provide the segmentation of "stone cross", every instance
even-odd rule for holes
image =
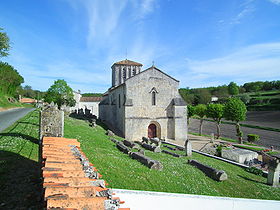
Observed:
[[[279,181],[280,167],[279,159],[273,159],[269,161],[268,166],[268,171],[267,184],[272,185],[274,187],[280,187]]]
[[[185,143],[185,148],[186,156],[190,157],[191,155],[192,157],[192,146],[190,141],[188,140],[186,140]]]

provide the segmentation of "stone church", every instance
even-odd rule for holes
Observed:
[[[178,91],[179,81],[170,76],[154,66],[142,71],[141,72],[142,64],[133,61],[125,60],[117,62],[112,65],[112,87],[103,95],[103,99],[99,104],[99,118],[118,134],[129,140],[140,140],[143,136],[148,137],[157,137],[163,139],[169,139],[179,141],[183,141],[187,140],[187,120],[186,105]]]

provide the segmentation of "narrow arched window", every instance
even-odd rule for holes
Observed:
[[[136,67],[134,67],[133,70],[133,75],[132,73],[133,76],[136,75]]]
[[[123,80],[126,80],[126,68],[123,68]]]
[[[152,104],[153,106],[156,105],[156,92],[154,90],[152,93]]]

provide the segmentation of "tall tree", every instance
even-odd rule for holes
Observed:
[[[24,81],[23,77],[20,75],[14,67],[5,62],[0,62],[0,90],[2,93],[14,96],[15,93],[17,89]]]
[[[244,121],[246,118],[246,112],[247,112],[245,104],[238,98],[230,98],[226,104],[225,106],[225,110],[224,115],[226,119],[235,122],[236,126],[236,132],[239,139],[239,143],[242,144],[243,142],[242,138],[243,134],[240,128],[240,124],[239,123],[240,121]]]
[[[4,57],[9,55],[9,53],[8,53],[10,49],[10,40],[8,36],[5,32],[4,33],[2,28],[0,28],[0,57]]]
[[[188,105],[187,106],[187,122],[188,126],[190,122],[190,118],[195,114],[195,107],[190,104]]]
[[[61,79],[57,80],[56,80],[52,86],[48,89],[46,94],[45,97],[45,101],[49,103],[53,102],[57,104],[59,108],[60,109],[62,105],[73,106],[74,106],[76,102],[75,103],[73,91],[71,87],[69,86],[65,80],[59,80]]]
[[[199,135],[202,135],[202,129],[204,118],[206,114],[206,109],[207,109],[206,105],[202,104],[200,104],[196,106],[195,109],[195,113],[198,117],[199,115],[200,120]]]
[[[217,128],[217,138],[221,137],[220,136],[220,129],[221,119],[223,118],[224,114],[224,105],[222,104],[209,104],[207,107],[206,112],[206,116],[213,119],[215,121]]]
[[[228,86],[228,90],[229,94],[233,96],[234,95],[240,94],[239,93],[239,88],[236,83],[232,82],[230,82],[230,84]]]

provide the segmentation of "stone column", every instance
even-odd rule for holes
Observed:
[[[272,185],[274,187],[280,187],[279,181],[280,167],[279,159],[272,159],[274,160],[270,160],[268,166],[268,171],[267,184]]]

